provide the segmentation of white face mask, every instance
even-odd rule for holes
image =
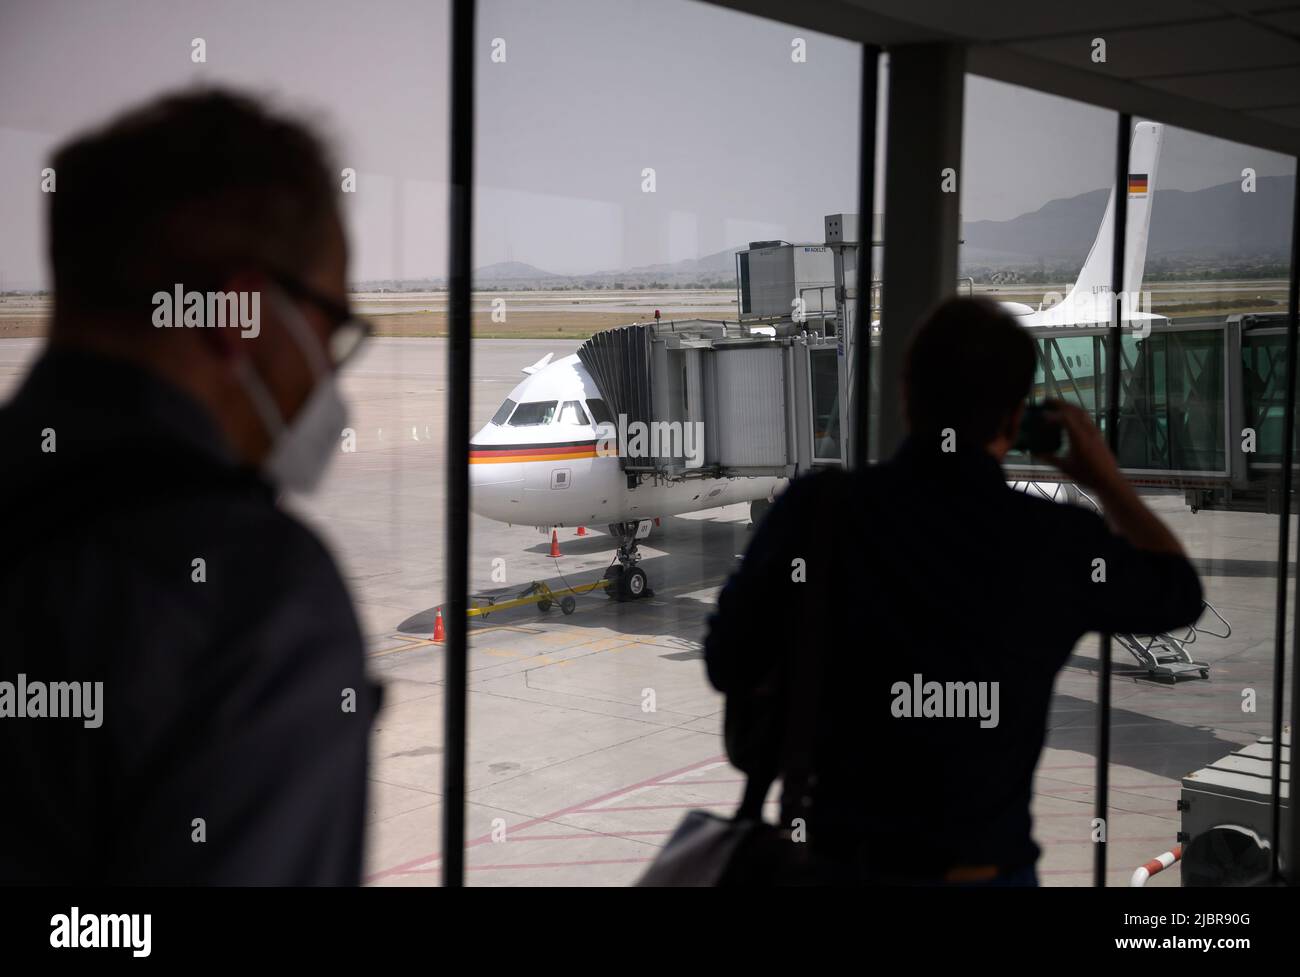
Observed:
[[[277,287],[271,294],[272,301],[310,367],[316,382],[307,399],[292,419],[286,422],[267,385],[245,358],[237,361],[236,372],[273,443],[262,466],[262,471],[271,483],[281,489],[310,494],[318,486],[339,444],[339,438],[348,421],[348,410],[339,390],[336,377],[311,327],[290,299]]]

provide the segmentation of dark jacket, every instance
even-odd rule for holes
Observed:
[[[357,884],[360,880],[369,729],[378,705],[378,690],[364,675],[362,641],[348,593],[329,554],[311,532],[276,506],[272,491],[259,477],[235,465],[208,414],[180,390],[126,363],[79,352],[44,354],[0,419],[0,682],[102,682],[101,725],[91,729],[75,718],[0,718],[0,769],[6,796],[0,807],[0,882]],[[355,711],[344,711],[349,689],[355,692]]]
[[[797,808],[787,795],[782,818],[806,817],[809,841],[819,840],[872,871],[911,874],[976,864],[1012,869],[1031,864],[1039,853],[1031,838],[1030,799],[1034,767],[1041,751],[1054,679],[1078,640],[1089,631],[1153,633],[1189,624],[1201,614],[1202,591],[1193,567],[1182,557],[1139,551],[1111,531],[1097,514],[1012,490],[987,452],[924,453],[908,442],[890,462],[852,474],[829,472],[795,480],[758,528],[740,568],[723,588],[705,645],[709,679],[728,699],[728,709],[774,687],[787,697],[792,677],[818,647],[826,671],[813,721],[811,809]],[[953,683],[955,704],[969,688],[997,689],[997,725],[975,718],[909,718],[919,700],[925,713],[928,682]],[[795,582],[792,566],[802,558],[807,582]],[[755,761],[732,748],[733,760],[745,770]]]

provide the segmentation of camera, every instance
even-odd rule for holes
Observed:
[[[1058,422],[1048,419],[1046,415],[1051,408],[1044,404],[1030,404],[1026,408],[1022,417],[1018,437],[1012,449],[1034,455],[1053,455],[1058,453],[1062,446],[1063,434],[1061,426]]]

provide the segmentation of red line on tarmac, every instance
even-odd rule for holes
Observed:
[[[1063,869],[1051,869],[1043,870],[1039,869],[1036,873],[1040,876],[1083,876],[1091,880],[1095,874],[1092,869],[1069,870]],[[1108,878],[1119,879],[1126,879],[1132,875],[1128,869],[1112,869],[1107,872]],[[1114,887],[1118,886],[1108,882],[1108,886]],[[1092,885],[1090,880],[1087,884]]]
[[[641,857],[643,858],[605,859],[528,863],[496,864],[478,864],[465,866],[470,871],[501,870],[518,870],[588,866],[618,864],[638,864],[652,861],[652,857]]]
[[[1117,785],[1111,784],[1110,790],[1122,792],[1157,788],[1162,789],[1181,789],[1182,785],[1178,783],[1164,784],[1153,784]],[[1035,793],[1067,793],[1091,791],[1096,789],[1094,785],[1089,785],[1057,788],[1040,785],[1035,785]]]
[[[521,837],[515,836],[508,838],[506,844],[525,841],[586,840],[606,839],[611,840],[624,840],[636,836],[662,836],[671,834],[671,830],[649,831],[636,831],[611,833],[586,829],[582,833],[549,835],[529,835]]]
[[[1170,840],[1169,835],[1161,835],[1158,836],[1130,837],[1126,836],[1120,839],[1113,839],[1108,842],[1113,846],[1120,844],[1156,842],[1168,844]],[[1037,841],[1042,845],[1093,845],[1096,843],[1089,839],[1067,838],[1038,838]]]
[[[708,804],[698,801],[693,802],[653,805],[623,806],[615,807],[582,808],[568,813],[577,814],[600,814],[614,812],[632,812],[717,806],[728,806],[729,802],[719,801]],[[765,802],[768,804],[777,804],[776,800]]]
[[[1094,873],[1092,869],[1069,870],[1061,869],[1053,869],[1041,870],[1036,871],[1039,876],[1045,876],[1049,875],[1056,876],[1081,875],[1086,876],[1091,878]]]
[[[530,863],[484,864],[466,865],[466,871],[503,870],[532,870],[546,868],[559,868],[614,864],[642,864],[654,860],[649,857],[641,858],[563,861]],[[406,875],[429,874],[438,871],[435,867],[421,869],[409,869],[398,874]]]
[[[667,778],[679,775],[726,760],[725,755],[718,755],[681,768],[675,769],[558,810],[542,816],[529,819],[513,828],[508,827],[507,831],[517,831],[579,811],[601,802],[619,797],[638,789],[661,781]],[[370,883],[397,874],[405,872],[417,866],[440,857],[440,852],[435,852],[388,868],[367,877],[364,882]],[[492,834],[488,833],[466,842],[465,849],[476,847],[492,839]]]

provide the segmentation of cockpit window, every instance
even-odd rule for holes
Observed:
[[[587,401],[587,406],[595,424],[604,423],[613,423],[613,417],[604,401],[598,398],[589,398]]]
[[[507,398],[492,417],[490,423],[497,425],[505,425],[508,418],[517,405],[512,399]]]
[[[588,419],[579,401],[569,401],[564,403],[561,409],[559,420],[561,424],[578,425],[588,425]]]
[[[510,426],[514,427],[543,425],[551,423],[555,415],[558,404],[556,401],[532,402],[519,404],[510,420]]]

